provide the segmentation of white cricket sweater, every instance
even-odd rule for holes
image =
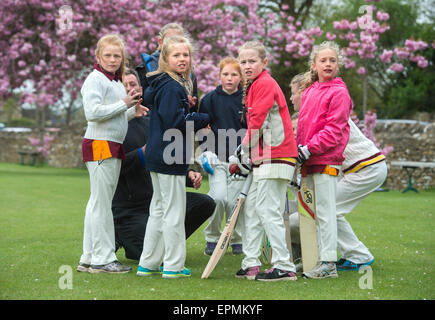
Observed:
[[[342,172],[346,173],[346,171],[351,172],[349,171],[356,172],[353,170],[358,170],[365,166],[381,161],[386,158],[383,154],[378,155],[380,151],[371,140],[366,137],[357,126],[353,121],[353,120],[349,118],[350,131],[348,143],[344,151],[344,155],[345,159],[342,164]]]
[[[101,72],[97,70],[93,70],[85,80],[81,89],[81,94],[83,98],[83,104],[85,116],[88,123],[84,138],[98,140],[104,140],[116,142],[122,144],[126,135],[128,127],[128,121],[135,117],[135,107],[128,108],[122,99],[126,96],[126,91],[121,81],[111,81]]]

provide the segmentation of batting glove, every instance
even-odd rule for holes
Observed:
[[[252,169],[251,163],[249,158],[248,157],[244,164],[239,159],[239,158],[232,154],[229,158],[229,164],[230,174],[235,174],[248,175]],[[236,165],[240,171],[240,173],[236,171],[238,171],[234,165]]]
[[[302,164],[303,163],[308,160],[311,154],[306,145],[305,146],[299,145],[298,148],[298,159],[297,157],[298,162]]]
[[[212,175],[214,174],[214,167],[219,163],[219,159],[218,159],[216,154],[210,151],[207,151],[202,153],[199,159],[200,161],[200,163],[205,172]]]

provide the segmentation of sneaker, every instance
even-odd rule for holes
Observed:
[[[338,276],[336,267],[335,262],[330,262],[320,261],[312,270],[305,272],[302,273],[303,277],[306,278],[316,279],[331,278],[337,278]]]
[[[76,271],[81,272],[89,272],[90,265],[88,264],[87,264],[80,262],[76,269]]]
[[[296,273],[299,273],[303,271],[303,264],[301,259],[299,258],[298,260],[297,258],[294,262],[296,269]]]
[[[113,261],[113,262],[103,265],[91,265],[89,271],[91,273],[117,273],[115,274],[122,273],[126,273],[130,271],[131,267],[126,265],[122,265],[119,261]]]
[[[344,259],[340,259],[336,264],[337,270],[340,271],[350,271],[354,270],[357,271],[362,267],[371,265],[374,261],[374,259],[370,260],[369,262],[357,264],[352,262],[352,261]]]
[[[191,275],[191,273],[189,269],[187,268],[182,269],[184,270],[178,271],[167,271],[163,270],[162,277],[168,279],[183,278],[192,276]]]
[[[146,268],[143,267],[139,265],[138,268],[138,270],[136,274],[138,276],[146,276],[161,275],[162,273],[162,267],[159,268],[159,270],[153,270]]]
[[[231,244],[232,250],[232,254],[234,255],[238,255],[243,254],[242,244],[233,244],[232,246]]]
[[[204,253],[206,255],[212,256],[210,255],[212,255],[215,248],[217,244],[217,243],[212,242],[208,242],[206,243],[206,247]]]
[[[297,280],[297,277],[295,273],[290,271],[283,270],[276,268],[272,268],[262,273],[259,273],[255,278],[255,280],[262,281],[291,281]]]
[[[245,278],[249,280],[254,280],[257,275],[260,271],[260,267],[258,266],[254,266],[256,267],[250,267],[246,269],[242,269],[242,268],[238,271],[236,273],[236,278]]]

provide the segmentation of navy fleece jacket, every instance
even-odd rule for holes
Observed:
[[[201,99],[199,111],[208,114],[210,117],[210,125],[215,138],[215,147],[214,151],[218,156],[220,161],[228,162],[229,156],[234,154],[236,148],[240,143],[246,132],[247,131],[242,130],[239,132],[240,129],[246,129],[247,127],[246,120],[241,121],[242,111],[242,99],[243,91],[241,87],[234,93],[230,95],[223,91],[222,87],[220,84],[216,89],[208,93]],[[218,129],[223,129],[227,130],[232,129],[241,134],[235,138],[227,132],[225,144],[219,142]]]
[[[186,137],[187,121],[192,121],[193,127],[195,131],[200,129],[206,127],[210,120],[209,115],[189,111],[187,92],[180,84],[165,73],[159,73],[147,78],[150,85],[146,90],[143,97],[145,105],[151,106],[149,134],[145,156],[146,169],[150,171],[164,174],[181,175],[186,175],[189,163],[188,162],[193,152],[193,143],[189,143],[190,148],[187,150]]]

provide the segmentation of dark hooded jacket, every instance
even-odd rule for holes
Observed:
[[[146,169],[153,172],[176,175],[186,175],[188,166],[193,153],[193,141],[186,139],[188,136],[190,140],[193,133],[202,128],[206,127],[210,120],[209,115],[189,111],[188,99],[186,90],[175,80],[165,73],[159,73],[147,78],[150,85],[145,92],[143,98],[145,105],[150,106],[150,121],[149,134],[145,157]]]

